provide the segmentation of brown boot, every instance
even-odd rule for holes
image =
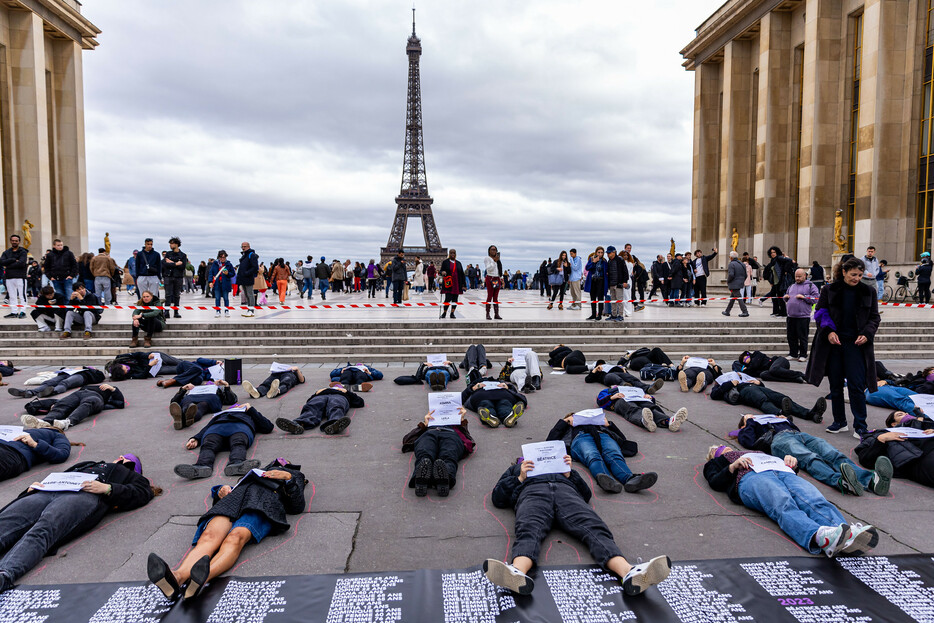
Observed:
[[[490,304],[486,304],[486,319],[488,320],[492,320],[491,315],[491,306]]]
[[[157,386],[161,387],[166,388],[176,385],[178,383],[173,379],[165,379],[157,382]]]
[[[129,345],[130,348],[134,348],[139,346],[139,341],[138,337],[133,336]]]
[[[149,337],[145,337],[144,340],[144,347],[149,348],[152,346],[152,343],[150,338]]]
[[[493,305],[494,313],[494,319],[498,320],[502,320],[502,318],[499,313],[499,307],[498,303]]]

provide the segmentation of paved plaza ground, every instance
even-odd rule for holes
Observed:
[[[316,430],[296,437],[277,431],[258,436],[249,454],[265,462],[281,456],[300,464],[311,482],[306,490],[307,512],[291,518],[292,530],[247,549],[235,574],[248,576],[470,567],[487,557],[504,558],[513,537],[513,511],[493,508],[489,494],[500,475],[519,454],[521,443],[543,440],[559,416],[592,406],[600,387],[584,383],[583,377],[552,374],[546,368],[542,390],[529,395],[529,408],[515,429],[487,429],[470,413],[470,427],[478,450],[463,462],[450,498],[417,498],[406,484],[412,469],[412,455],[400,453],[401,439],[427,411],[426,388],[395,386],[392,377],[414,373],[414,365],[390,364],[384,367],[386,378],[365,395],[366,407],[353,411],[351,427],[342,436],[328,437]],[[629,559],[667,554],[674,560],[799,555],[803,552],[763,516],[731,503],[726,495],[711,492],[699,471],[708,445],[722,443],[744,409],[680,390],[670,382],[656,396],[671,411],[686,405],[690,419],[678,434],[660,430],[653,435],[610,414],[627,436],[639,443],[640,454],[629,462],[634,471],[658,471],[659,481],[650,492],[610,495],[597,490],[592,504],[609,525]],[[176,463],[195,461],[196,453],[182,447],[195,429],[174,431],[167,405],[174,391],[157,388],[153,380],[121,382],[129,406],[123,411],[107,411],[67,431],[70,439],[88,444],[73,450],[69,465],[80,459],[113,459],[125,451],[141,456],[147,476],[166,492],[140,511],[108,516],[94,532],[63,548],[22,580],[26,585],[145,579],[145,555],[154,550],[174,564],[188,549],[197,519],[207,509],[211,485],[235,482],[222,474],[227,455],[220,455],[213,478],[192,482],[180,480],[171,470]],[[878,554],[934,552],[934,542],[928,529],[934,491],[899,479],[888,496],[849,497],[818,483],[817,487],[851,519],[878,526],[881,533]],[[267,418],[295,417],[311,392],[327,384],[330,365],[303,365],[307,382],[283,397],[251,401]],[[397,317],[434,319],[436,312],[415,310],[325,310],[278,315],[284,320],[318,321]],[[542,564],[591,563],[586,547],[557,530],[544,543]],[[651,306],[633,318],[669,319],[676,315],[697,323],[720,315],[714,304],[708,309],[671,309]],[[0,505],[14,499],[28,484],[62,468],[44,467],[0,485]],[[542,310],[537,292],[519,294],[529,305],[503,311],[507,318],[546,319],[559,312]],[[807,407],[828,390],[807,385],[772,383]],[[849,435],[825,435],[823,425],[801,422],[803,431],[821,435],[850,455],[857,441]],[[25,401],[0,394],[0,424],[15,424]],[[257,383],[265,377],[269,366],[246,363],[243,377]],[[921,368],[927,361],[902,360],[885,363],[898,373]],[[18,387],[42,367],[33,367],[5,380]],[[881,427],[886,410],[870,407],[870,427]],[[885,318],[930,313],[930,310],[887,310]],[[185,312],[186,319],[213,322],[211,312]],[[366,301],[365,295],[337,295],[328,302]],[[467,318],[482,318],[482,308],[472,305],[459,314]],[[751,320],[768,317],[768,308],[755,307]],[[249,322],[236,316],[220,322]],[[462,380],[453,382],[450,389],[463,389]],[[562,320],[578,313],[564,310]],[[589,482],[587,470],[575,464]],[[342,356],[336,349],[333,366]]]

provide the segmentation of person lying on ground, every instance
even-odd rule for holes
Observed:
[[[736,436],[743,448],[760,451],[780,458],[789,455],[796,459],[799,467],[805,470],[815,479],[846,494],[861,496],[865,489],[882,496],[888,493],[894,468],[888,458],[881,456],[875,461],[872,471],[860,467],[825,440],[800,431],[787,416],[759,416],[748,414],[741,416]]]
[[[767,414],[792,416],[797,419],[806,419],[819,424],[822,420],[827,404],[825,397],[819,397],[810,410],[800,405],[787,396],[768,388],[759,379],[752,379],[740,381],[733,379],[718,383],[716,379],[709,394],[712,400],[722,400],[732,405],[743,405],[758,409]]]
[[[517,387],[521,387],[521,392],[527,394],[541,389],[542,375],[539,357],[533,350],[526,350],[521,360],[516,360],[513,356],[508,359],[499,376],[499,380],[508,381]]]
[[[515,426],[518,420],[523,414],[527,405],[527,398],[517,390],[515,385],[509,382],[501,382],[491,377],[487,377],[464,389],[461,394],[462,406],[477,413],[482,423],[492,428],[496,428],[501,424],[510,428]]]
[[[611,531],[589,504],[592,492],[579,473],[571,468],[571,456],[564,456],[569,471],[561,474],[528,475],[534,467],[533,461],[520,459],[503,473],[493,490],[491,500],[497,508],[513,508],[515,512],[515,538],[509,554],[511,563],[489,558],[483,564],[484,575],[494,584],[519,595],[530,595],[535,584],[529,574],[538,560],[542,543],[554,525],[583,542],[596,562],[621,579],[624,592],[631,596],[637,595],[668,578],[672,561],[666,556],[658,556],[645,563],[634,566],[628,562],[615,542]]]
[[[673,362],[661,348],[656,347],[650,348],[645,347],[629,352],[618,360],[618,365],[624,365],[631,370],[640,371],[644,367],[648,365],[653,365],[669,367],[673,365]]]
[[[238,402],[238,398],[225,380],[210,381],[203,385],[197,386],[191,383],[182,386],[172,398],[169,407],[169,412],[172,418],[175,430],[180,430],[188,427],[201,420],[204,416],[220,412],[225,405],[233,405]]]
[[[868,389],[864,391],[867,404],[885,408],[894,409],[915,415],[923,415],[923,410],[919,407],[917,407],[910,397],[919,394],[915,390],[890,384],[885,380],[879,380],[877,383],[877,391],[871,393]]]
[[[286,394],[289,390],[299,384],[303,384],[305,380],[304,376],[297,366],[293,366],[288,370],[277,372],[271,372],[269,376],[258,386],[254,387],[249,381],[243,381],[242,385],[244,389],[252,398],[256,399],[263,395],[270,399]]]
[[[104,374],[99,370],[86,366],[73,368],[61,368],[52,376],[46,379],[37,386],[26,389],[11,388],[7,389],[11,395],[22,398],[29,398],[38,397],[43,398],[64,393],[70,390],[89,385],[96,385],[104,382]]]
[[[40,562],[44,556],[55,552],[57,548],[94,528],[111,511],[125,512],[144,506],[163,491],[142,475],[141,461],[133,454],[125,453],[112,462],[82,461],[69,468],[65,472],[88,474],[89,478],[80,485],[80,491],[42,491],[42,483],[36,482],[0,511],[0,593],[11,589],[16,581]]]
[[[414,375],[405,375],[394,378],[394,383],[398,385],[417,385],[426,382],[433,391],[444,391],[451,380],[455,380],[459,378],[459,372],[456,366],[451,362],[447,360],[440,365],[433,364],[426,361],[420,364]]]
[[[72,444],[62,432],[56,428],[34,428],[24,427],[23,432],[10,441],[0,439],[0,481],[16,477],[34,467],[45,463],[54,464],[59,464],[64,462],[69,458],[72,445],[85,445],[83,444]]]
[[[177,372],[177,367],[179,360],[166,353],[157,351],[136,351],[118,355],[104,366],[105,372],[110,376],[111,380],[117,382],[127,379],[134,379],[139,380],[152,378],[156,376],[175,376]],[[161,365],[155,375],[151,374],[154,367],[161,361]]]
[[[248,403],[217,413],[197,434],[189,439],[185,446],[188,451],[200,447],[198,458],[194,465],[184,464],[175,465],[174,472],[184,479],[193,479],[206,478],[212,475],[217,453],[229,449],[229,459],[224,471],[224,476],[241,476],[260,465],[260,461],[246,459],[246,452],[253,443],[256,433],[265,434],[272,433],[274,425],[258,411]]]
[[[3,383],[3,378],[12,376],[16,372],[20,369],[15,368],[11,360],[0,360],[0,386],[6,385],[6,383]]]
[[[63,432],[91,416],[106,410],[123,409],[126,405],[126,401],[121,391],[111,385],[105,383],[99,385],[85,387],[59,400],[51,399],[39,401],[34,401],[26,404],[31,406],[26,410],[46,413],[41,418],[31,413],[21,415],[21,421],[25,428],[42,428],[53,427]]]
[[[403,438],[402,453],[414,452],[415,466],[408,483],[409,488],[414,488],[416,496],[423,497],[427,495],[428,488],[434,487],[440,497],[447,497],[456,482],[459,461],[475,450],[476,445],[468,430],[468,420],[462,417],[467,411],[461,406],[460,411],[462,418],[460,424],[431,426],[434,411],[429,412],[419,424]]]
[[[613,386],[601,391],[597,397],[597,406],[606,410],[613,411],[635,425],[640,426],[650,432],[655,432],[658,427],[666,428],[672,432],[677,432],[688,417],[688,411],[686,407],[681,407],[670,417],[653,397],[639,387]]]
[[[692,357],[685,355],[676,368],[681,392],[688,392],[690,387],[696,393],[700,393],[717,378],[722,375],[723,371],[713,358]]]
[[[267,536],[280,534],[291,528],[285,515],[302,513],[305,508],[304,490],[308,482],[300,467],[280,458],[269,463],[260,475],[251,470],[236,486],[216,485],[211,490],[213,505],[199,520],[191,548],[174,571],[164,560],[154,553],[150,553],[147,563],[148,578],[172,601],[184,595],[185,600],[197,598],[206,584],[233,567],[247,544],[260,542]]]
[[[603,490],[610,493],[618,493],[624,490],[630,494],[652,487],[657,480],[657,474],[653,472],[634,474],[627,465],[624,457],[632,457],[638,454],[638,446],[636,442],[628,440],[615,424],[604,418],[603,425],[575,425],[573,412],[558,420],[547,436],[546,441],[563,440],[572,458],[587,466],[598,486]]]
[[[744,351],[732,365],[732,370],[736,372],[742,372],[751,376],[760,378],[764,381],[806,383],[805,374],[791,369],[789,359],[783,356],[770,356],[760,351]]]
[[[328,435],[336,435],[341,433],[351,424],[351,419],[348,414],[351,408],[361,408],[365,406],[363,398],[339,384],[332,384],[328,387],[317,390],[305,403],[298,418],[291,420],[284,418],[278,418],[275,423],[278,428],[291,434],[299,435],[320,425],[322,432]]]
[[[637,387],[643,390],[647,395],[653,395],[664,386],[664,379],[656,379],[651,385],[643,383],[639,378],[629,373],[627,369],[621,365],[617,365],[611,366],[603,360],[597,360],[595,365],[585,378],[585,383],[599,383],[607,387],[618,386],[628,386]]]
[[[585,374],[589,371],[586,358],[582,351],[572,349],[562,344],[555,347],[549,354],[548,364],[553,368],[563,370],[568,374]]]
[[[764,456],[761,452],[736,450],[726,445],[709,447],[703,471],[704,476],[713,490],[727,493],[731,501],[762,513],[777,523],[788,537],[811,554],[824,553],[829,559],[841,553],[853,555],[866,553],[879,542],[878,532],[873,526],[847,522],[835,505],[827,501],[813,485],[796,474],[797,460],[791,455],[785,456],[780,465],[771,465],[757,473],[753,468],[755,455]]]
[[[348,363],[346,367],[340,367],[336,368],[330,372],[330,378],[332,383],[340,383],[342,386],[358,392],[368,392],[372,387],[372,382],[382,380],[383,376],[382,372],[372,367],[361,363],[353,364]]]
[[[860,464],[865,467],[873,464],[881,457],[888,457],[894,469],[894,477],[908,479],[928,487],[934,487],[934,420],[927,417],[917,417],[902,411],[894,411],[885,419],[886,429],[876,430],[866,437],[857,445],[855,452]],[[904,432],[886,430],[890,428],[906,428],[931,434],[927,437],[910,437]]]
[[[220,360],[211,359],[205,358],[198,358],[194,361],[178,361],[176,365],[176,373],[174,377],[170,379],[165,379],[157,381],[157,386],[166,388],[178,385],[182,386],[188,384],[199,385],[212,379],[210,369],[215,366],[219,366],[224,363]]]
[[[469,386],[476,384],[481,379],[487,376],[488,372],[492,367],[491,363],[487,358],[485,348],[482,344],[471,344],[467,349],[465,356],[460,366],[466,373],[466,385]]]

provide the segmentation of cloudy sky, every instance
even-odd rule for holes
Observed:
[[[86,0],[82,12],[103,30],[98,50],[84,54],[90,229],[93,247],[110,231],[116,257],[121,261],[149,235],[163,248],[169,235],[178,234],[192,259],[211,257],[222,247],[233,253],[248,239],[263,258],[317,256],[368,261],[387,241],[401,179],[407,71],[405,44],[412,27],[409,1],[369,0],[262,2],[238,0],[131,2],[124,0]],[[417,31],[422,41],[421,80],[428,183],[442,244],[457,248],[464,263],[479,260],[490,243],[498,244],[506,267],[528,269],[562,249],[631,242],[643,260],[668,247],[672,235],[683,249],[689,244],[690,222],[693,74],[683,71],[678,51],[692,38],[694,28],[721,4],[720,0],[463,2],[418,0]],[[406,245],[423,244],[419,222],[411,220]]]

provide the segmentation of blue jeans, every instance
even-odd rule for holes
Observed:
[[[750,471],[741,478],[739,484],[739,496],[746,507],[763,513],[776,522],[785,534],[811,554],[818,554],[821,550],[812,540],[820,526],[838,526],[846,521],[835,506],[828,502],[812,484],[794,474],[786,472],[769,471],[758,473]]]
[[[620,482],[624,483],[633,475],[626,463],[620,448],[615,440],[605,432],[599,432],[602,455],[592,436],[587,433],[580,433],[575,436],[571,445],[571,457],[586,465],[594,478],[599,474],[609,473]]]
[[[221,300],[223,297],[224,307],[227,312],[226,307],[229,307],[229,292],[223,289],[223,287],[219,284],[215,286],[214,290],[215,306],[220,308],[221,304]],[[215,310],[220,312],[220,309]]]
[[[430,374],[435,373],[440,373],[444,376],[445,382],[445,388],[450,381],[450,372],[446,367],[442,366],[436,367],[430,367],[425,370],[425,379],[427,380]]]
[[[319,288],[321,295],[322,300],[325,300],[326,296],[326,293],[329,288],[329,283],[327,279],[323,278],[318,279]]]
[[[37,565],[56,542],[66,536],[69,532],[96,512],[102,498],[96,494],[84,492],[37,492],[14,501],[0,513],[0,552],[6,552],[0,562],[0,572],[15,581]]]
[[[668,296],[669,300],[674,302],[671,304],[681,304],[676,300],[680,298],[680,289],[672,287]]]
[[[301,294],[303,295],[307,294],[307,298],[311,299],[313,294],[314,288],[313,278],[303,278],[303,284],[301,288]]]
[[[865,392],[866,402],[871,405],[900,410],[910,414],[914,411],[915,405],[909,397],[917,392],[907,388],[889,385],[878,387],[876,392],[870,393],[867,388]]]
[[[845,463],[850,464],[856,473],[859,481],[864,487],[868,487],[874,473],[864,469],[852,461],[825,440],[802,432],[784,431],[775,436],[772,443],[772,454],[777,457],[782,458],[787,455],[792,455],[798,460],[799,466],[817,480],[831,487],[836,487],[840,478],[840,466]]]
[[[64,298],[63,299],[66,303],[70,301],[73,289],[73,281],[71,277],[63,280],[58,279],[51,281],[56,294]]]

